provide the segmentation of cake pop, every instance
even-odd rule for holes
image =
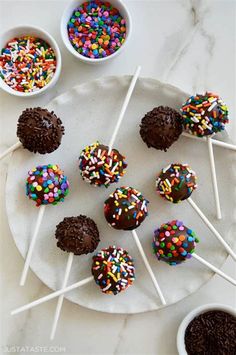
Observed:
[[[8,149],[0,156],[0,160],[13,151],[21,147],[27,149],[31,152],[43,154],[50,153],[56,150],[60,146],[62,137],[64,134],[64,127],[60,118],[58,118],[54,112],[50,112],[44,108],[37,107],[35,108],[28,108],[23,111],[18,120],[17,129],[17,137],[19,138],[19,142],[18,142]]]
[[[182,111],[183,123],[185,130],[191,134],[195,135],[199,137],[208,136],[221,131],[225,129],[225,124],[229,122],[228,115],[228,109],[226,105],[219,96],[211,92],[207,92],[203,95],[198,94],[195,96],[190,96],[186,102],[182,107]]]
[[[190,168],[188,164],[176,164],[172,163],[162,170],[156,180],[156,185],[157,191],[164,199],[173,203],[177,203],[186,200],[194,209],[198,214],[203,221],[213,233],[215,236],[224,247],[236,262],[236,255],[230,246],[226,243],[224,239],[194,202],[191,198],[191,194],[197,187],[196,181],[197,177],[194,171]]]
[[[75,283],[60,290],[54,292],[37,300],[30,303],[15,310],[10,313],[13,315],[19,313],[32,308],[47,301],[57,297],[93,281],[95,281],[100,287],[102,293],[116,295],[121,292],[126,290],[131,285],[135,279],[135,269],[133,259],[126,250],[115,246],[110,247],[101,249],[102,250],[94,255],[91,269],[92,275],[81,281]]]
[[[55,205],[59,202],[63,202],[69,191],[69,183],[67,179],[62,170],[61,171],[58,165],[47,164],[49,165],[40,165],[33,169],[28,172],[28,176],[26,184],[26,195],[32,200],[36,202],[36,206],[52,204]]]
[[[82,178],[87,182],[93,185],[98,186],[103,186],[108,187],[111,183],[115,183],[119,181],[120,177],[124,175],[127,165],[125,161],[125,157],[120,154],[118,150],[114,149],[108,155],[109,147],[97,142],[93,144],[84,148],[79,158],[79,167]]]
[[[125,158],[119,151],[113,148],[114,143],[125,114],[128,105],[132,94],[141,69],[142,67],[138,66],[132,79],[127,93],[120,112],[118,119],[108,146],[104,145],[97,141],[97,142],[93,144],[88,146],[83,149],[79,158],[79,167],[81,175],[84,180],[92,185],[97,186],[103,186],[108,187],[111,183],[115,183],[119,181],[120,177],[124,175],[127,164],[124,160]]]
[[[155,288],[161,300],[162,304],[166,304],[165,299],[159,286],[152,270],[146,256],[138,237],[135,229],[139,227],[144,220],[148,214],[147,206],[149,201],[145,199],[141,193],[137,190],[131,187],[125,186],[116,189],[109,197],[104,204],[104,215],[109,225],[114,228],[120,230],[130,230],[144,263],[147,270],[151,278]]]
[[[210,163],[213,189],[215,200],[217,216],[218,220],[222,218],[221,213],[220,201],[218,189],[214,156],[213,147],[213,142],[211,138],[212,135],[225,129],[225,124],[229,122],[228,117],[228,108],[219,96],[213,93],[207,92],[203,95],[198,95],[189,97],[186,103],[183,105],[182,110],[183,124],[186,131],[194,136],[201,137],[206,137],[208,145]]]
[[[33,169],[28,172],[28,177],[26,183],[26,194],[31,200],[35,202],[37,207],[39,207],[39,211],[34,231],[26,258],[20,281],[20,285],[23,286],[25,282],[27,275],[32,255],[36,240],[43,217],[45,210],[46,205],[56,205],[60,202],[63,202],[69,191],[69,183],[63,171],[59,167],[58,165],[49,164],[47,165],[40,165]]]
[[[114,246],[104,249],[103,249],[96,254],[93,258],[92,271],[93,276],[96,283],[101,289],[103,293],[116,295],[122,291],[126,290],[133,282],[135,278],[135,271],[132,257],[128,253],[127,251],[121,248],[117,248]]]
[[[185,226],[184,223],[178,220],[174,220],[163,224],[162,223],[161,227],[156,229],[154,233],[153,243],[152,243],[154,252],[158,259],[167,263],[172,266],[177,265],[192,257],[196,259],[200,262],[231,283],[236,287],[236,280],[227,275],[210,263],[197,254],[195,253],[196,245],[199,241],[195,233],[192,229]]]
[[[148,147],[152,147],[157,149],[166,151],[175,141],[177,141],[182,132],[183,128],[182,123],[182,118],[180,114],[175,110],[169,107],[165,106],[160,106],[155,108],[144,116],[141,121],[140,128],[140,133],[141,137]]]
[[[31,108],[24,110],[18,120],[17,131],[17,136],[24,147],[30,151],[36,153],[44,154],[53,152],[55,150],[60,146],[62,137],[64,133],[64,128],[61,121],[54,112],[50,112],[46,109],[38,107],[36,108]]]
[[[57,246],[64,251],[69,252],[65,273],[62,285],[62,288],[66,287],[69,277],[73,261],[74,255],[79,255],[91,253],[96,249],[100,240],[99,236],[99,232],[96,223],[90,218],[83,215],[80,215],[76,217],[67,217],[62,220],[56,227],[55,236],[57,240]],[[63,302],[64,297],[62,294],[58,299],[58,300],[51,332],[50,339],[53,340],[55,335],[56,330]]]
[[[109,197],[104,204],[104,214],[107,221],[109,225],[116,229],[128,230],[132,230],[140,226],[148,214],[147,207],[148,202],[139,191],[131,187],[122,186],[116,189]]]
[[[159,176],[156,181],[156,185],[157,189],[161,196],[170,201],[174,203],[177,203],[190,197],[194,189],[198,188],[196,182],[197,178],[195,172],[191,170],[188,164],[171,164],[162,170]]]
[[[194,232],[190,229],[184,226],[183,222],[176,220],[172,221],[161,225],[161,227],[154,231],[154,235],[153,248],[155,253],[159,260],[163,260],[171,265],[175,265],[180,263],[191,257],[196,245],[199,241]]]
[[[79,255],[91,253],[96,249],[100,240],[99,237],[99,232],[96,223],[90,218],[82,215],[75,217],[67,217],[62,220],[56,227],[55,236],[57,240],[57,246],[64,251],[73,253],[75,255]]]

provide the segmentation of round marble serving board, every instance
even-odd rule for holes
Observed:
[[[130,185],[140,190],[149,201],[149,215],[137,231],[144,249],[167,301],[168,305],[172,304],[193,293],[212,277],[213,273],[194,259],[175,267],[159,262],[153,254],[151,246],[153,230],[162,223],[174,219],[179,219],[196,232],[201,241],[196,252],[219,268],[227,258],[227,253],[186,201],[176,205],[164,201],[155,193],[155,178],[160,169],[172,162],[186,162],[197,172],[199,188],[191,195],[194,200],[230,244],[235,246],[235,238],[232,231],[235,226],[235,191],[236,176],[233,170],[234,152],[214,146],[219,189],[223,216],[221,221],[216,221],[214,198],[212,190],[207,144],[182,137],[166,152],[150,149],[144,144],[139,135],[139,122],[146,112],[159,105],[167,105],[178,110],[189,95],[175,87],[152,79],[140,78],[137,84],[114,146],[126,156],[128,164],[127,172],[118,185],[111,185],[108,189],[92,187],[81,179],[78,168],[78,157],[83,147],[97,140],[107,145],[111,136],[131,78],[127,76],[118,77],[114,76],[101,79],[79,85],[51,101],[46,107],[61,117],[65,127],[65,135],[58,150],[49,155],[35,155],[23,149],[14,152],[10,161],[6,187],[6,205],[10,228],[17,247],[24,258],[28,249],[37,216],[38,210],[25,194],[25,182],[28,170],[39,164],[59,164],[67,176],[71,185],[70,192],[64,203],[54,206],[47,206],[31,263],[31,268],[42,281],[53,290],[60,289],[64,275],[68,254],[57,248],[54,234],[56,225],[66,216],[87,215],[95,220],[99,228],[101,240],[99,248],[114,244],[127,249],[134,258],[136,267],[136,282],[126,291],[116,296],[104,295],[94,282],[66,294],[67,299],[78,304],[95,310],[114,313],[136,313],[159,309],[161,305],[149,276],[146,270],[130,232],[113,230],[107,224],[103,215],[103,203],[107,196],[119,185]],[[90,275],[91,261],[92,255],[74,256],[69,285]]]

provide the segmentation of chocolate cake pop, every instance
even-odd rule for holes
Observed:
[[[69,183],[63,171],[56,165],[49,164],[47,165],[40,165],[33,169],[28,172],[28,176],[26,184],[26,195],[31,199],[36,202],[36,206],[52,204],[55,205],[59,202],[64,201],[64,197],[68,194],[69,188]]]
[[[146,200],[139,191],[131,187],[122,186],[116,189],[109,197],[105,202],[104,207],[104,214],[107,221],[113,228],[117,229],[128,230],[132,230],[137,228],[144,220],[148,214],[147,209],[147,205],[149,201]]]
[[[175,265],[179,264],[192,257],[197,260],[204,265],[235,286],[236,286],[236,281],[196,253],[195,251],[196,245],[199,241],[194,232],[189,228],[184,225],[183,222],[176,220],[163,224],[154,232],[153,247],[154,252],[160,261],[164,261],[170,265]]]
[[[93,252],[97,247],[100,240],[99,237],[99,232],[96,223],[90,218],[83,215],[80,215],[76,217],[67,217],[62,220],[56,227],[56,231],[55,236],[58,241],[57,246],[64,251],[71,252],[75,255],[79,255],[86,254]]]
[[[160,174],[156,181],[156,187],[159,194],[170,202],[177,203],[188,198],[192,194],[193,190],[197,188],[196,181],[197,178],[195,172],[191,170],[187,164],[171,164],[163,169]]]
[[[64,251],[68,252],[68,258],[63,281],[62,288],[66,287],[70,274],[72,266],[74,255],[78,255],[87,254],[93,252],[97,247],[100,240],[99,237],[99,232],[96,223],[90,218],[83,215],[80,215],[76,217],[67,217],[62,220],[56,227],[55,236],[57,240],[57,246]],[[54,339],[55,333],[57,328],[57,324],[59,319],[64,297],[64,295],[60,295],[57,302],[57,306],[55,312],[54,319],[51,332],[50,339]]]
[[[92,271],[95,281],[99,286],[103,293],[116,295],[122,291],[126,290],[133,282],[135,278],[135,270],[132,257],[129,255],[127,251],[121,248],[117,248],[114,246],[107,248],[100,250],[93,258]]]
[[[154,231],[154,235],[153,246],[154,252],[159,260],[167,262],[170,265],[175,265],[179,264],[187,259],[191,258],[192,254],[194,251],[196,245],[199,241],[194,232],[183,224],[183,222],[177,220],[173,220],[173,221],[162,224],[161,227]]]
[[[109,147],[97,142],[83,149],[79,158],[79,167],[82,178],[87,182],[93,185],[98,186],[103,186],[108,187],[111,183],[115,183],[119,181],[120,177],[124,175],[127,165],[125,161],[124,162],[125,157],[119,153],[119,151],[115,149],[112,149],[110,154],[108,155]]]
[[[62,136],[64,133],[64,128],[60,119],[56,116],[54,112],[50,112],[46,109],[38,107],[36,108],[29,108],[23,111],[18,121],[17,130],[17,136],[24,147],[30,151],[36,153],[44,154],[52,152],[58,148],[61,142]]]
[[[228,109],[226,105],[219,96],[211,92],[207,92],[203,95],[190,96],[186,102],[182,107],[182,111],[183,123],[184,127],[187,132],[199,137],[207,136],[221,131],[225,129],[225,124],[229,122],[228,117]]]
[[[183,130],[182,123],[182,118],[180,114],[175,110],[169,107],[160,106],[155,108],[144,116],[141,121],[140,128],[140,134],[143,140],[147,145],[148,147],[152,147],[157,149],[166,151],[175,141],[177,141]]]
[[[51,204],[54,205],[58,204],[58,202],[63,202],[65,197],[68,193],[69,189],[69,183],[63,171],[56,165],[49,164],[47,165],[40,165],[33,169],[28,172],[28,177],[26,183],[26,195],[32,200],[36,202],[36,206],[39,207],[38,211],[38,215],[33,234],[30,243],[28,252],[26,256],[25,262],[20,281],[20,285],[23,286],[26,280],[27,275],[30,263],[37,238],[42,220],[45,212],[46,206]]]
[[[94,255],[91,269],[92,275],[69,286],[64,287],[60,290],[54,291],[54,292],[28,304],[12,311],[11,314],[13,315],[34,307],[38,305],[46,302],[59,296],[64,296],[68,292],[76,289],[93,281],[95,281],[100,287],[103,293],[108,294],[113,294],[115,295],[127,289],[131,285],[135,279],[135,269],[133,259],[126,250],[115,246],[110,247],[101,250],[95,255]]]

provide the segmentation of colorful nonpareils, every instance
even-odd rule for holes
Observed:
[[[183,222],[176,220],[163,224],[154,232],[153,247],[154,252],[158,259],[166,262],[170,265],[176,265],[190,258],[195,249],[196,243],[200,242],[199,241],[194,232],[189,228],[184,225]]]
[[[149,201],[145,199],[141,193],[137,190],[131,187],[122,186],[116,189],[109,197],[104,204],[104,214],[107,221],[113,228],[117,229],[128,230],[132,230],[137,228],[144,220],[148,214],[147,205]]]
[[[67,25],[69,40],[76,51],[83,56],[94,59],[103,58],[111,55],[120,49],[126,38],[126,24],[125,20],[121,15],[119,11],[108,2],[103,2],[99,0],[95,0],[91,1],[85,2],[75,9]]]
[[[22,144],[24,148],[25,148],[32,152],[37,153],[43,154],[50,153],[57,149],[61,143],[62,136],[64,133],[64,128],[61,121],[54,112],[50,112],[46,109],[38,107],[36,108],[28,108],[22,112],[18,120],[17,129],[17,136]]]
[[[186,164],[171,164],[165,168],[163,168],[156,181],[156,185],[157,191],[162,197],[173,203],[177,203],[188,198],[192,194],[193,190],[197,188],[196,180],[197,178],[195,172]]]
[[[226,105],[219,96],[213,93],[207,92],[203,95],[190,96],[186,103],[182,106],[182,110],[183,124],[186,131],[194,135],[201,137],[211,135],[221,131],[225,129],[225,124],[229,122],[228,117],[228,109]]]
[[[26,195],[31,199],[36,202],[36,206],[52,204],[55,205],[59,202],[63,202],[69,191],[69,183],[63,171],[56,165],[48,164],[50,165],[40,165],[33,169],[28,172],[28,176],[26,184]]]
[[[103,293],[116,295],[122,291],[126,290],[132,284],[135,279],[135,270],[132,257],[128,253],[126,250],[113,246],[109,246],[111,247],[103,249],[93,256],[92,271],[96,284],[98,284],[101,289]]]
[[[9,86],[14,90],[27,93],[37,91],[41,89],[50,82],[53,77],[56,70],[56,56],[54,51],[47,42],[39,38],[31,36],[24,36],[22,37],[14,38],[9,41],[1,51],[0,60],[0,76],[5,82]]]
[[[79,158],[79,167],[81,175],[84,180],[92,185],[99,186],[103,186],[108,187],[111,183],[115,183],[119,181],[120,177],[124,175],[127,165],[125,161],[124,162],[125,157],[119,153],[119,151],[115,149],[111,150],[109,155],[109,147],[97,142],[83,149]]]
[[[99,236],[99,232],[96,223],[90,218],[83,215],[80,215],[76,217],[66,217],[57,225],[56,229],[55,236],[57,240],[57,246],[64,251],[71,252],[76,255],[88,254],[94,251],[97,247],[100,240]]]

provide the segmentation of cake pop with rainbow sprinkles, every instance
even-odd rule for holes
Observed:
[[[173,163],[162,169],[156,181],[156,185],[157,191],[160,195],[160,196],[173,203],[178,203],[184,200],[189,198],[192,193],[197,187],[196,181],[197,177],[194,171],[190,168],[188,164],[183,164]]]
[[[187,259],[191,258],[192,254],[194,251],[196,245],[199,241],[195,233],[189,228],[184,225],[181,221],[177,220],[173,220],[173,221],[162,224],[161,227],[154,231],[154,235],[153,246],[154,252],[159,260],[167,262],[170,265],[175,265],[179,264]]]
[[[206,94],[198,94],[194,96],[190,96],[182,107],[183,124],[186,131],[191,134],[199,137],[208,136],[221,131],[225,129],[225,124],[229,122],[228,115],[228,109],[226,105],[220,97],[216,94],[209,92],[204,93]]]
[[[36,206],[52,204],[55,205],[59,202],[63,202],[69,191],[69,183],[66,177],[61,169],[56,165],[49,164],[47,165],[40,165],[34,168],[28,172],[28,176],[26,184],[26,195],[32,200],[36,202]]]
[[[125,174],[127,165],[125,161],[125,157],[120,154],[118,150],[114,149],[113,148],[109,154],[109,147],[105,145],[101,144],[98,141],[93,144],[85,147],[82,151],[79,158],[79,165],[80,173],[83,179],[90,184],[98,187],[103,186],[107,187],[113,183],[117,183],[121,177]]]

